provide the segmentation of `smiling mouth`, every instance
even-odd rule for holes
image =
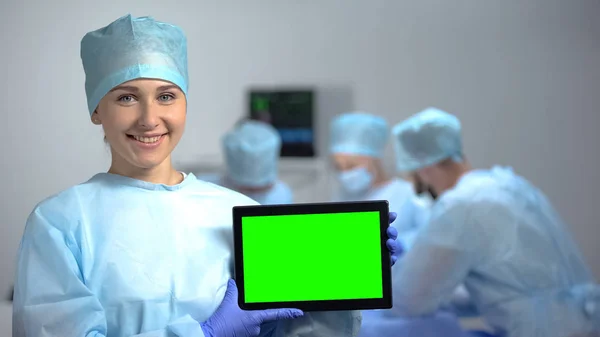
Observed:
[[[135,140],[146,144],[150,144],[158,142],[162,137],[166,135],[167,134],[165,134],[157,136],[149,137],[148,137],[132,135],[127,135],[130,139],[134,139]]]

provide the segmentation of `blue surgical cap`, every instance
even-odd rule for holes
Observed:
[[[408,172],[417,170],[440,162],[446,159],[452,159],[458,162],[462,161],[462,149],[461,126],[460,121],[454,116],[446,112],[436,108],[427,108],[393,127],[392,131],[394,140],[394,147],[396,155],[396,164],[398,171]]]
[[[134,18],[130,15],[126,15],[103,28],[87,33],[81,41],[81,57],[86,77],[85,86],[90,116],[94,112],[102,98],[113,88],[128,81],[141,78],[159,79],[171,82],[176,85],[187,95],[188,83],[187,56],[187,44],[184,32],[177,26],[157,21],[150,17]]]
[[[383,118],[362,112],[348,112],[340,115],[334,118],[331,125],[330,136],[330,152],[333,154],[344,154],[361,155],[373,157],[382,157],[389,135],[388,124]]]
[[[244,187],[263,187],[275,182],[278,175],[278,163],[281,146],[281,139],[279,133],[269,124],[257,121],[250,120],[242,123],[225,135],[222,139],[222,144],[224,151],[226,164],[227,176],[234,184]]]

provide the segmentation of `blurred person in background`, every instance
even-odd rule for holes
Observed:
[[[399,233],[399,239],[404,249],[408,249],[416,228],[422,226],[427,220],[429,202],[417,196],[411,182],[403,179],[392,177],[386,172],[382,161],[385,149],[389,139],[389,128],[387,122],[381,117],[363,112],[349,112],[337,116],[332,120],[330,131],[330,139],[329,150],[336,174],[338,185],[333,201],[352,201],[387,200],[391,211],[398,213],[399,218],[394,224]]]
[[[529,182],[516,174],[509,168],[473,169],[463,154],[461,124],[455,116],[435,108],[428,108],[396,125],[393,130],[397,163],[399,171],[416,173],[425,185],[430,186],[437,195],[428,224],[418,234],[411,249],[401,257],[394,271],[394,308],[388,312],[406,317],[419,317],[433,313],[444,304],[459,284],[463,283],[476,307],[496,336],[511,337],[550,337],[595,336],[600,332],[600,290],[565,224],[544,194]]]
[[[287,184],[278,179],[278,168],[281,146],[281,139],[279,133],[270,125],[261,121],[249,120],[244,120],[222,137],[222,147],[225,159],[225,173],[221,175],[206,175],[199,178],[229,188],[245,195],[263,205],[274,204],[286,204],[293,203],[293,192]]]
[[[401,179],[392,177],[385,172],[382,162],[390,131],[387,123],[382,117],[362,112],[350,112],[339,115],[332,120],[330,132],[330,154],[338,177],[339,189],[334,201],[353,201],[388,200],[390,211],[397,212],[399,218],[393,223],[398,231],[398,239],[404,249],[409,249],[411,241],[418,229],[426,223],[428,212],[428,201],[418,197],[411,182]],[[409,336],[431,337],[443,335],[449,337],[460,336],[462,332],[455,316],[449,313],[440,312],[427,317],[412,320],[390,319],[382,316],[383,310],[363,311],[363,319],[360,337],[386,337]]]

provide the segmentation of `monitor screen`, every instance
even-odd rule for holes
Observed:
[[[249,115],[250,119],[259,120],[271,124],[280,134],[282,141],[281,157],[315,157],[315,137],[314,114],[314,91],[309,89],[303,89],[301,90],[251,90],[249,94]]]

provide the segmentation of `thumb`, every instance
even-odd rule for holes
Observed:
[[[285,319],[291,319],[300,317],[304,315],[303,311],[296,309],[269,309],[257,312],[256,313],[258,318],[261,323]]]
[[[229,279],[227,285],[227,287],[225,295],[226,298],[230,298],[232,297],[237,299],[238,293],[237,287],[234,279]]]

